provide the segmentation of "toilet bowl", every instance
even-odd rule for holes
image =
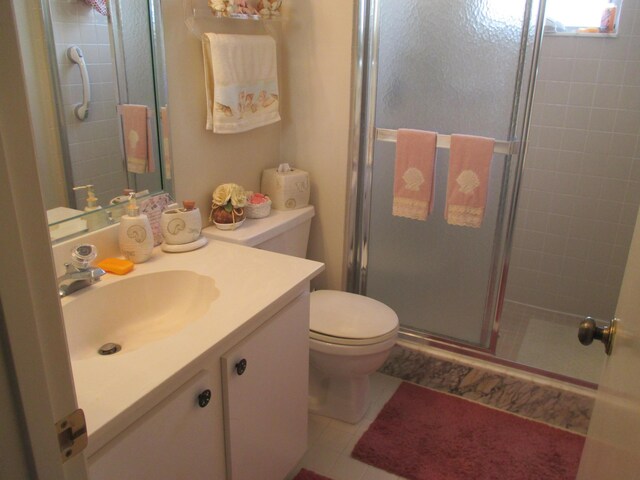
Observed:
[[[384,363],[396,341],[398,329],[398,318],[394,311],[380,302],[364,296],[338,291],[321,290],[312,292],[310,300],[310,398],[309,407],[311,412],[351,423],[357,423],[365,414],[369,405],[369,376]]]
[[[380,302],[364,296],[340,291],[322,290],[310,293],[310,331],[309,407],[311,412],[356,424],[365,414],[369,404],[369,376],[383,364],[396,341],[398,329],[398,317],[392,309]],[[203,229],[203,235],[210,238],[295,256],[305,257],[311,220],[314,215],[314,206],[308,206],[294,210],[273,210],[268,217],[261,219],[246,219],[242,227],[232,231],[225,231],[210,227]]]

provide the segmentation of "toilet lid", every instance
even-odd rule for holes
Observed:
[[[310,293],[310,330],[324,336],[348,339],[369,339],[386,336],[396,331],[398,326],[398,317],[392,309],[380,302],[365,296],[340,291],[321,290]]]

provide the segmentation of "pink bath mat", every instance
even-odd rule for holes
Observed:
[[[352,453],[354,458],[397,475],[413,480],[575,480],[585,437],[480,405],[464,399],[403,382],[373,423],[357,443]]]
[[[299,473],[295,476],[293,480],[331,480],[330,478],[320,475],[312,471],[304,469],[301,469]]]

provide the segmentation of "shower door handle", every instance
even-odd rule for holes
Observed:
[[[82,121],[86,119],[88,114],[90,99],[90,85],[88,73],[82,50],[77,46],[73,45],[67,49],[67,56],[73,63],[77,64],[80,70],[81,79],[83,90],[83,101],[81,104],[77,104],[74,109],[74,113],[77,118]]]
[[[578,337],[580,343],[586,346],[590,345],[594,340],[599,340],[604,344],[606,354],[611,355],[613,347],[613,341],[615,336],[617,319],[612,319],[607,326],[598,326],[592,317],[587,317],[579,324]]]

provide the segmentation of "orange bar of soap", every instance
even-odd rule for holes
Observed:
[[[111,258],[107,258],[96,264],[101,268],[107,272],[113,273],[119,275],[123,275],[129,273],[134,267],[134,263],[130,261],[125,259]]]

